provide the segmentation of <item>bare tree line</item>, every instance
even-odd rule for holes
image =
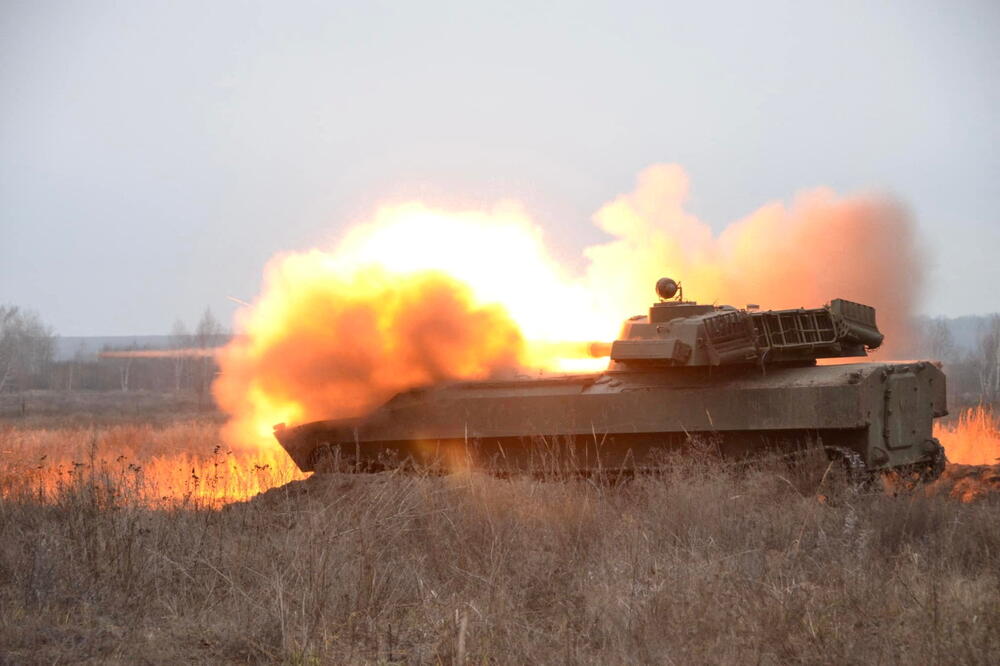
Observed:
[[[960,403],[981,402],[993,403],[1000,402],[1000,314],[992,314],[982,318],[979,326],[978,343],[971,349],[960,347],[956,344],[947,320],[943,318],[930,319],[923,327],[923,343],[917,354],[942,362],[947,375],[952,401]]]
[[[175,393],[180,392],[186,387],[192,388],[201,402],[209,397],[211,383],[217,370],[215,359],[208,355],[196,356],[178,354],[170,358]],[[178,350],[191,348],[204,349],[215,347],[219,337],[225,334],[225,329],[212,313],[210,309],[206,309],[198,323],[193,334],[188,332],[186,325],[179,319],[174,323],[170,338],[170,347]]]
[[[45,381],[45,376],[52,364],[54,349],[54,335],[52,329],[43,323],[37,313],[11,305],[0,305],[0,392],[7,390],[21,390]]]
[[[117,358],[89,359],[79,350],[72,359],[55,360],[56,334],[35,312],[13,305],[0,305],[0,392],[17,392],[36,389],[71,391],[92,390],[129,392],[138,390],[194,394],[202,404],[210,402],[210,385],[219,367],[210,351],[203,354],[176,353],[161,356],[127,355]],[[980,402],[1000,403],[1000,313],[979,318],[975,343],[970,347],[956,344],[949,321],[944,318],[926,319],[916,322],[921,344],[912,351],[915,357],[941,360],[948,376],[950,400],[956,405]],[[220,346],[227,338],[227,332],[210,309],[206,309],[192,331],[180,318],[173,324],[168,343],[171,350],[210,350]]]
[[[986,331],[981,340],[980,351],[980,382],[984,399],[991,402],[1000,400],[1000,315],[994,314],[990,318],[986,327]]]
[[[44,324],[37,313],[14,306],[0,306],[0,392],[16,392],[39,389],[68,391],[89,390],[129,392],[139,390],[182,393],[189,392],[198,396],[199,402],[207,402],[210,396],[209,389],[217,367],[211,351],[197,356],[135,357],[124,355],[120,358],[88,358],[80,349],[68,360],[55,360],[56,337],[52,329]],[[220,346],[228,337],[226,330],[210,310],[206,309],[192,333],[182,321],[176,320],[169,339],[171,349],[212,349]],[[140,351],[134,345],[116,351]]]

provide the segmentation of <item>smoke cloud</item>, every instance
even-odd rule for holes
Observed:
[[[685,299],[742,306],[753,303],[765,308],[817,307],[837,297],[873,305],[887,342],[879,353],[883,358],[907,347],[909,322],[921,284],[920,257],[911,220],[901,205],[883,196],[838,197],[831,189],[819,188],[800,193],[791,204],[769,203],[715,235],[710,226],[683,210],[690,186],[685,172],[677,165],[654,165],[639,174],[635,190],[617,198],[597,211],[594,222],[615,239],[584,251],[590,262],[587,279],[601,310],[609,311],[622,302],[630,313],[642,312],[650,301],[651,287],[659,276],[667,275],[683,281]]]
[[[588,264],[583,274],[573,275],[557,263],[545,247],[543,231],[518,209],[454,212],[428,209],[417,202],[379,209],[371,222],[352,227],[332,250],[278,255],[267,265],[262,296],[238,318],[237,327],[245,332],[220,354],[221,374],[214,387],[219,403],[232,417],[228,433],[231,444],[270,441],[271,425],[361,415],[401,390],[443,380],[487,377],[518,365],[554,369],[596,369],[592,359],[563,358],[569,349],[586,349],[560,341],[611,340],[624,318],[645,311],[654,299],[653,284],[664,274],[682,281],[686,299],[770,308],[815,307],[840,297],[876,306],[880,328],[887,334],[883,359],[905,345],[907,325],[920,284],[920,261],[911,220],[899,203],[877,196],[839,197],[826,187],[800,193],[790,204],[770,203],[718,233],[684,209],[689,190],[688,177],[678,165],[653,165],[640,173],[634,190],[611,201],[598,211],[593,220],[611,238],[584,251]]]
[[[274,423],[357,416],[406,388],[452,379],[486,377],[516,366],[523,344],[519,329],[501,307],[475,305],[469,287],[445,274],[426,272],[400,277],[371,266],[345,275],[321,252],[278,256],[268,267],[264,295],[243,321],[246,335],[233,341],[220,355],[221,374],[213,386],[219,405],[234,418],[228,426],[227,439],[236,445],[268,436]]]

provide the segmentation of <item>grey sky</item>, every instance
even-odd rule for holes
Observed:
[[[378,201],[418,195],[429,202],[477,204],[512,198],[524,203],[565,259],[601,237],[589,219],[600,204],[631,188],[636,173],[653,162],[678,162],[690,173],[693,190],[691,210],[718,229],[766,203],[821,184],[845,193],[875,189],[891,192],[913,209],[932,260],[924,312],[951,315],[1000,310],[1000,165],[997,109],[1000,105],[1000,6],[997,2],[518,3],[434,2],[4,2],[0,3],[0,301],[32,306],[63,335],[166,333],[177,316],[193,324],[206,305],[226,319],[234,306],[225,296],[253,297],[263,264],[273,252],[324,243],[349,222],[364,218]]]

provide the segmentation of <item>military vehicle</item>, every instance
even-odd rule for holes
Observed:
[[[944,451],[932,435],[933,419],[946,414],[945,375],[932,362],[855,362],[883,343],[872,307],[840,299],[818,308],[763,311],[752,305],[742,309],[684,301],[681,284],[664,277],[655,284],[659,299],[647,313],[626,320],[620,338],[596,353],[611,357],[604,373],[448,383],[403,391],[363,418],[274,426],[277,439],[302,471],[385,469],[405,464],[445,469],[471,466],[503,472],[550,470],[643,470],[663,463],[663,452],[705,442],[725,458],[739,459],[763,451],[792,452],[822,447],[829,459],[840,460],[858,482],[876,473],[898,470],[933,480],[943,471]],[[818,365],[817,359],[845,359]]]

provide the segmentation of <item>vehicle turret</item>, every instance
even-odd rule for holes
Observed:
[[[753,306],[742,309],[727,305],[708,305],[684,300],[681,284],[669,278],[661,278],[655,285],[660,300],[649,308],[648,314],[635,316],[625,322],[619,339],[611,345],[609,370],[630,370],[640,367],[793,364],[810,364],[820,358],[861,357],[881,345],[883,338],[877,327],[874,307],[836,298],[823,307],[760,311]]]

